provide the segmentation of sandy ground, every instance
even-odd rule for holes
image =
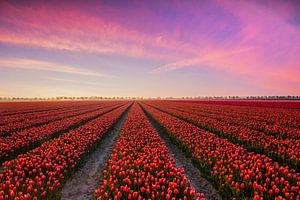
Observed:
[[[104,167],[108,160],[111,154],[114,145],[120,133],[121,128],[127,116],[128,111],[127,109],[127,113],[125,113],[114,127],[112,131],[106,134],[98,148],[90,155],[86,163],[67,181],[62,190],[62,200],[85,200],[92,199],[94,195],[94,191],[100,184],[103,179],[103,173]]]
[[[221,200],[222,198],[219,194],[218,192],[208,180],[204,178],[202,174],[198,168],[193,165],[191,158],[187,158],[184,153],[184,152],[179,149],[175,144],[173,144],[171,140],[162,130],[153,120],[149,118],[149,119],[159,134],[160,137],[167,147],[171,155],[175,158],[176,166],[180,168],[184,168],[184,173],[186,177],[190,180],[191,184],[191,186],[195,188],[197,192],[204,193],[206,199],[209,200]]]

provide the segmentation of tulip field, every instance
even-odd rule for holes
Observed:
[[[86,193],[93,194],[88,198],[83,196],[82,199],[102,200],[107,199],[183,199],[278,199],[300,200],[300,101],[240,101],[230,100],[226,101],[166,100],[142,100],[138,101],[105,100],[101,101],[68,101],[46,102],[0,102],[0,200],[73,199],[62,197],[61,193],[65,190],[65,186],[93,156],[94,151],[99,150],[106,154],[105,159],[96,173],[101,177],[94,182],[95,187]],[[178,165],[178,156],[172,153],[171,145],[180,151],[187,161],[192,163],[193,169],[185,165]],[[193,170],[202,176],[198,181],[187,172]],[[111,150],[103,144],[104,137],[111,141]],[[218,195],[214,197],[207,185],[217,191]],[[117,139],[110,138],[113,130],[117,131]],[[198,184],[197,181],[202,183],[204,178],[206,184]]]

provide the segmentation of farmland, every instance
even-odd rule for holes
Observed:
[[[34,199],[200,199],[300,199],[300,101],[220,101],[148,100],[138,101],[104,100],[102,101],[66,101],[44,102],[0,102],[0,196],[0,200],[9,199],[27,200]]]

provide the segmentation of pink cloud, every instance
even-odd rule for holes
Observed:
[[[79,52],[117,55],[154,60],[158,60],[165,63],[150,71],[154,73],[166,73],[180,69],[193,67],[199,69],[206,68],[218,74],[225,72],[235,77],[246,75],[253,78],[255,84],[261,85],[272,89],[277,88],[283,89],[283,85],[292,88],[300,88],[300,84],[298,80],[300,61],[299,57],[300,47],[300,28],[288,22],[298,11],[292,3],[275,1],[266,2],[246,1],[217,1],[207,4],[194,1],[187,3],[176,1],[169,5],[174,14],[167,15],[167,19],[144,6],[139,9],[132,9],[132,13],[129,18],[126,25],[117,19],[120,15],[111,20],[106,16],[92,14],[80,8],[80,5],[64,7],[45,6],[41,5],[23,6],[19,4],[12,4],[4,1],[0,3],[0,23],[9,24],[9,26],[0,26],[0,42],[10,44],[39,47],[55,50],[75,51]],[[108,12],[118,12],[107,6],[98,5],[98,10]],[[225,13],[223,19],[218,18],[220,10]],[[183,13],[188,15],[180,18]],[[292,89],[299,92],[299,89]]]
[[[293,10],[293,5],[288,3],[283,3],[282,7],[275,2],[274,9],[270,9],[270,6],[263,5],[253,1],[216,1],[218,6],[223,8],[239,19],[240,25],[240,31],[231,37],[220,42],[213,46],[209,46],[203,51],[199,48],[200,55],[193,56],[188,59],[178,59],[177,61],[168,63],[157,67],[151,72],[158,73],[163,73],[179,69],[186,68],[195,67],[200,69],[208,67],[220,72],[224,71],[230,73],[234,78],[243,75],[253,78],[253,83],[271,89],[283,90],[285,88],[294,88],[291,92],[300,92],[300,82],[298,77],[300,77],[300,59],[299,55],[300,49],[300,28],[291,24],[286,20],[296,13],[294,8]],[[213,37],[209,40],[214,41]],[[285,83],[280,85],[279,83]]]
[[[128,28],[116,23],[108,21],[100,16],[93,16],[75,7],[60,9],[56,7],[46,6],[36,6],[28,7],[11,4],[7,2],[1,2],[1,16],[0,21],[10,24],[14,28],[0,27],[0,42],[19,45],[33,46],[57,50],[80,51],[85,52],[106,54],[123,55],[132,57],[136,57],[154,59],[170,60],[180,54],[184,54],[184,45],[180,45],[177,41],[169,39],[161,35],[150,35]],[[186,47],[185,51],[190,51]],[[163,55],[160,51],[164,51]]]
[[[235,70],[239,69],[241,65],[233,65],[225,62],[231,62],[235,60],[235,56],[240,55],[240,54],[244,55],[250,51],[252,51],[256,49],[255,47],[250,47],[248,48],[241,49],[227,50],[210,50],[197,57],[194,58],[181,60],[173,63],[169,63],[159,67],[153,70],[152,73],[160,73],[164,72],[173,71],[181,68],[195,66],[201,67],[202,66],[211,66],[211,67],[223,70],[227,70],[231,67]],[[243,70],[245,73],[246,68],[245,64],[244,66],[243,64]]]

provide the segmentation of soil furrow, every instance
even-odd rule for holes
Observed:
[[[62,190],[62,194],[61,199],[64,200],[81,200],[92,199],[94,195],[94,191],[103,179],[103,171],[106,164],[112,152],[114,146],[120,133],[123,124],[131,107],[125,111],[125,112],[110,132],[106,133],[100,144],[96,150],[90,155],[88,160],[65,184]]]
[[[77,128],[95,119],[118,108],[122,106],[121,104],[120,106],[116,107],[113,108],[95,116],[89,117],[77,123],[73,124],[66,128],[53,133],[45,138],[34,142],[31,144],[25,147],[23,147],[12,153],[6,157],[1,159],[0,164],[1,166],[3,162],[10,160],[15,159],[18,155],[23,154],[33,149],[37,148],[43,144],[44,143],[58,137],[63,134],[69,132],[69,131]]]
[[[209,200],[221,200],[222,198],[216,189],[214,188],[212,183],[211,183],[206,179],[204,177],[200,171],[197,167],[193,165],[192,159],[187,157],[184,152],[177,147],[172,141],[170,137],[165,133],[163,128],[146,112],[145,111],[143,107],[142,108],[143,110],[155,129],[158,133],[161,139],[165,144],[174,158],[176,163],[176,167],[179,167],[184,169],[184,173],[187,178],[191,182],[191,186],[195,188],[197,192],[203,193],[204,194],[206,199]]]
[[[38,123],[29,125],[22,128],[20,128],[10,131],[6,132],[2,132],[1,135],[2,137],[6,137],[17,132],[19,132],[27,130],[31,128],[45,125],[50,124],[57,121],[74,117],[82,115],[89,113],[91,113],[98,110],[109,107],[111,106],[104,106],[106,107],[101,107],[84,111],[83,111],[79,113],[75,113],[70,115],[63,116],[59,118],[58,118],[48,121]]]

